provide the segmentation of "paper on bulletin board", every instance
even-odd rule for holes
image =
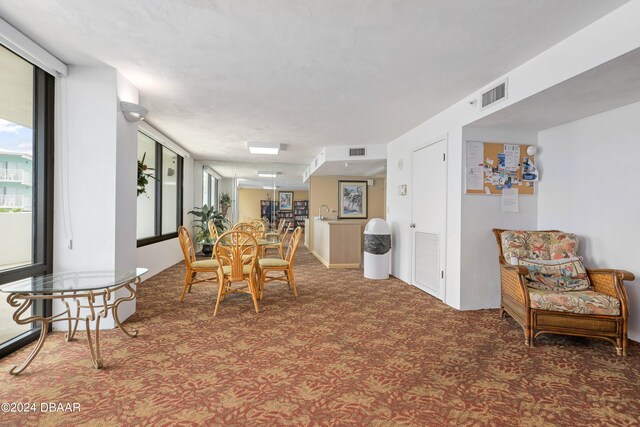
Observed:
[[[519,192],[517,188],[505,188],[502,190],[501,205],[501,212],[519,212]]]
[[[467,143],[467,173],[466,186],[467,190],[482,190],[484,185],[484,170],[483,166],[484,164],[483,160],[484,152],[484,143],[471,141]]]
[[[522,173],[523,181],[526,182],[539,182],[539,173],[536,167],[529,157],[523,157]]]
[[[506,170],[513,171],[519,169],[520,150],[520,146],[513,144],[504,144],[504,166]]]
[[[483,167],[472,167],[468,168],[467,175],[466,186],[468,190],[483,190],[484,186],[484,171]]]

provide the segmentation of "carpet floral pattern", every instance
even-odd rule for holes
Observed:
[[[373,281],[362,279],[362,270],[328,270],[302,249],[295,268],[300,297],[296,302],[285,283],[268,286],[256,316],[249,295],[230,295],[222,304],[218,318],[213,318],[214,286],[197,284],[182,304],[178,303],[185,268],[182,262],[141,284],[137,312],[125,325],[140,330],[139,338],[129,339],[116,329],[102,333],[103,370],[92,369],[84,333],[75,342],[65,343],[62,333],[53,333],[32,365],[21,376],[13,377],[6,372],[27,356],[30,346],[0,360],[0,402],[79,402],[81,412],[63,413],[0,414],[0,425],[168,426],[173,425],[267,426],[518,425],[638,425],[640,418],[640,347],[633,342],[627,358],[618,357],[610,343],[580,338],[542,336],[531,349],[524,346],[523,332],[512,319],[501,319],[497,310],[459,312],[399,280]]]

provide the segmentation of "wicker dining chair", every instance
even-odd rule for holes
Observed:
[[[256,313],[260,312],[257,300],[259,289],[259,285],[257,281],[257,268],[258,248],[257,241],[251,233],[238,230],[231,230],[220,235],[214,246],[214,252],[218,265],[219,288],[213,317],[217,315],[220,303],[228,293],[249,293],[252,297]],[[241,286],[233,286],[240,282]]]
[[[298,294],[293,271],[295,255],[297,250],[302,233],[302,227],[297,227],[293,232],[289,242],[286,254],[283,259],[273,258],[262,258],[258,262],[260,273],[260,287],[259,298],[262,299],[264,292],[265,284],[274,281],[282,281],[287,282],[289,286],[293,291],[294,297],[297,298]],[[282,273],[282,275],[272,276],[267,275],[271,272]]]
[[[255,219],[251,221],[251,225],[255,226],[256,231],[256,235],[255,233],[256,238],[260,239],[265,237],[265,235],[267,227],[266,227],[264,222],[260,219]]]
[[[233,226],[232,231],[242,231],[250,233],[255,239],[259,239],[260,231],[253,223],[247,222],[239,222]]]
[[[213,219],[210,219],[207,223],[210,235],[214,243],[218,240],[219,237],[219,233],[217,228]],[[213,258],[214,260],[215,256],[212,252],[212,260]]]
[[[280,242],[272,244],[264,245],[262,249],[262,254],[264,255],[268,249],[277,249],[281,259],[284,259],[284,247],[287,241],[287,237],[291,231],[291,223],[289,222],[283,234],[279,235],[280,237]]]
[[[267,236],[281,236],[282,233],[284,229],[285,223],[285,218],[281,218],[279,222],[278,223],[277,230],[266,233]]]
[[[181,246],[185,260],[186,271],[183,290],[179,300],[182,303],[187,292],[191,292],[191,288],[193,284],[202,283],[219,283],[218,270],[218,261],[214,259],[200,260],[196,260],[196,250],[189,232],[184,226],[180,226],[178,232],[179,242]],[[198,273],[207,274],[212,274],[213,278],[197,278]]]

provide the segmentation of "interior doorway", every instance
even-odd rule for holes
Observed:
[[[446,164],[447,140],[443,138],[415,149],[412,154],[412,220],[410,225],[412,237],[412,284],[439,299],[444,300],[445,280],[446,218],[446,199],[447,181]]]

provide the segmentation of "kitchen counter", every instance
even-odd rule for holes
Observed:
[[[317,258],[328,268],[360,268],[362,257],[362,225],[368,220],[352,220],[320,219],[316,217],[314,220],[313,255]]]

